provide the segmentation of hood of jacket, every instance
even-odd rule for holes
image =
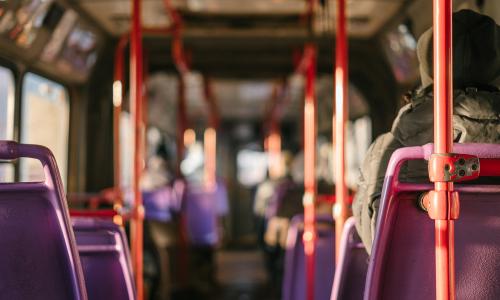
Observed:
[[[500,77],[500,28],[493,19],[487,16],[479,14],[471,10],[461,10],[453,14],[453,68],[454,86],[458,88],[472,86],[477,86],[477,87],[489,85],[498,86]],[[419,39],[417,45],[417,55],[420,66],[420,72],[423,89],[429,86],[433,83],[433,32],[431,27]]]

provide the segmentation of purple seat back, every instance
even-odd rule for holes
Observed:
[[[215,193],[205,191],[205,189],[201,187],[188,186],[186,192],[184,202],[184,207],[186,214],[186,219],[188,238],[193,245],[202,246],[214,246],[218,241],[217,218],[217,209],[213,195]]]
[[[228,193],[227,189],[226,184],[222,179],[218,178],[217,181],[216,189],[214,197],[215,197],[216,208],[217,210],[217,215],[223,217],[221,216],[226,216],[229,212],[229,204]]]
[[[270,199],[268,204],[266,208],[265,215],[266,220],[270,220],[273,217],[277,215],[280,206],[287,191],[295,185],[296,184],[289,180],[285,180],[287,181],[282,182],[276,186],[274,193],[274,194]]]
[[[292,219],[287,239],[287,247],[285,257],[284,276],[282,290],[282,300],[301,300],[306,299],[306,282],[305,257],[304,246],[302,237],[303,233],[303,215],[298,215]],[[335,266],[334,256],[335,242],[333,220],[331,216],[316,216],[317,224],[328,224],[327,228],[318,226],[317,231],[315,266],[315,299],[320,300],[328,300],[330,298]]]
[[[433,189],[433,185],[404,183],[398,181],[399,169],[404,161],[415,159],[428,159],[432,151],[432,143],[421,147],[410,147],[397,150],[391,158],[387,171],[379,214],[376,234],[365,287],[365,299],[435,299],[435,286],[434,221],[429,218],[427,214],[418,209],[415,204],[420,193]],[[500,204],[500,185],[455,184],[456,190],[460,191],[460,216],[455,225],[456,299],[500,299],[500,286],[497,281],[500,276]],[[500,158],[500,145],[482,144],[455,144],[453,152],[476,155],[480,158]]]
[[[213,246],[218,243],[219,238],[218,229],[218,218],[227,214],[229,210],[228,197],[227,190],[224,182],[218,178],[215,190],[207,190],[204,186],[200,186],[195,184],[188,184],[185,190],[182,206],[186,213],[186,220],[188,237],[193,245],[202,246]]]
[[[368,261],[369,257],[355,228],[355,219],[351,216],[344,225],[340,248],[339,259],[339,263],[335,271],[331,300],[344,299],[348,299],[352,300],[363,299],[363,295],[368,265]]]
[[[148,220],[153,220],[158,221],[167,222],[171,221],[172,217],[171,213],[173,209],[177,204],[178,201],[177,196],[173,189],[169,186],[165,186],[151,191],[143,191],[142,194],[145,211],[145,218]]]
[[[136,298],[133,282],[131,262],[126,235],[122,228],[110,221],[87,218],[73,218],[72,221],[79,253],[85,277],[87,291],[89,299],[96,300],[116,299],[117,300],[130,300]]]
[[[6,183],[0,183],[0,298],[6,299],[87,299],[83,275],[73,233],[70,225],[68,210],[56,162],[50,150],[42,146],[18,144],[16,142],[0,141],[0,160],[12,160],[24,157],[33,158],[39,160],[43,166],[45,178],[44,182]]]

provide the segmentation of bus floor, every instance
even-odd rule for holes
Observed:
[[[277,294],[280,291],[275,291],[274,287],[269,284],[268,275],[265,268],[264,258],[262,252],[258,250],[248,249],[250,250],[223,250],[218,252],[216,256],[216,262],[217,266],[216,275],[217,281],[219,285],[217,299],[254,300],[265,300],[278,299]]]
[[[196,299],[211,300],[278,300],[281,286],[271,284],[266,270],[263,252],[255,248],[229,248],[227,249],[220,249],[216,251],[214,259],[215,265],[215,283],[201,282],[195,283],[196,287],[177,295],[173,295],[172,300]]]

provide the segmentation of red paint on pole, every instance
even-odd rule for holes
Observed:
[[[142,203],[142,197],[140,189],[140,180],[144,165],[144,156],[142,152],[143,146],[144,127],[143,120],[143,70],[141,19],[141,0],[132,0],[132,26],[130,40],[130,101],[131,113],[134,124],[134,155],[133,182],[132,186],[134,197],[133,217],[131,221],[131,249],[134,271],[134,275],[137,291],[137,296],[139,300],[144,299],[143,280],[143,225],[144,209]]]
[[[115,49],[114,62],[113,98],[113,138],[114,176],[114,189],[117,195],[115,202],[115,208],[118,212],[123,205],[123,195],[121,187],[122,182],[121,173],[121,156],[120,152],[121,148],[121,143],[120,134],[121,130],[120,126],[121,122],[121,116],[123,100],[124,74],[124,54],[125,48],[128,42],[128,35],[122,35]]]
[[[440,154],[453,152],[452,112],[453,103],[452,36],[452,0],[434,0],[433,12],[434,32],[434,103],[434,152]],[[455,299],[455,273],[454,250],[454,219],[451,215],[453,182],[435,182],[435,190],[438,195],[438,202],[447,204],[436,206],[441,210],[436,213],[447,217],[435,219],[435,249],[436,271],[436,299],[443,300]]]
[[[339,256],[339,248],[344,224],[349,214],[348,209],[348,192],[346,183],[345,156],[345,128],[348,115],[348,45],[346,26],[346,5],[345,0],[337,0],[336,51],[336,65],[334,74],[335,98],[335,115],[332,124],[334,135],[333,139],[335,144],[335,193],[337,202],[334,207],[334,212],[336,236],[336,260]]]
[[[315,88],[316,66],[316,47],[313,45],[307,45],[304,50],[304,55],[307,59],[307,63],[305,71],[306,80],[305,85],[304,118],[304,183],[305,193],[303,202],[304,206],[304,230],[303,239],[306,258],[306,300],[314,300],[315,264],[315,243],[316,239],[315,222],[315,208],[316,186],[316,173],[315,169],[316,155],[316,103]]]

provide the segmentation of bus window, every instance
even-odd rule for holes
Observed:
[[[403,83],[410,83],[418,78],[418,64],[416,54],[416,41],[406,25],[400,24],[400,25],[388,32],[384,38],[383,47],[392,68],[397,81]]]
[[[31,46],[44,22],[46,16],[53,1],[27,0],[21,1],[13,1],[7,4],[10,9],[4,6],[2,17],[0,24],[0,33],[5,34],[18,45],[22,47],[27,48]]]
[[[21,143],[39,144],[48,147],[53,153],[56,159],[64,185],[66,183],[67,171],[68,149],[69,119],[69,96],[67,91],[63,86],[59,84],[29,72],[24,78],[22,90],[21,125]],[[31,160],[21,161],[20,177],[22,181],[39,181],[44,179],[43,171],[37,161]]]
[[[14,102],[15,86],[13,73],[9,69],[0,66],[0,140],[12,140],[14,131]],[[14,180],[14,168],[12,164],[0,162],[0,182],[8,182]]]
[[[134,142],[132,133],[133,131],[133,125],[131,117],[128,112],[122,111],[120,118],[121,125],[120,126],[120,146],[121,182],[121,187],[125,190],[130,190],[132,182],[133,164],[133,156]]]
[[[268,167],[268,154],[264,152],[247,148],[239,151],[237,155],[237,178],[240,183],[245,186],[250,187],[255,186],[266,179]]]
[[[91,31],[85,28],[83,24],[77,24],[69,34],[62,50],[58,64],[63,70],[70,71],[76,71],[85,74],[91,69],[95,62],[97,57],[97,53],[96,49],[97,43],[97,36]]]
[[[53,62],[61,50],[67,37],[77,21],[78,15],[74,10],[68,9],[64,14],[56,28],[52,34],[50,41],[46,45],[41,55],[41,59],[47,62]]]

